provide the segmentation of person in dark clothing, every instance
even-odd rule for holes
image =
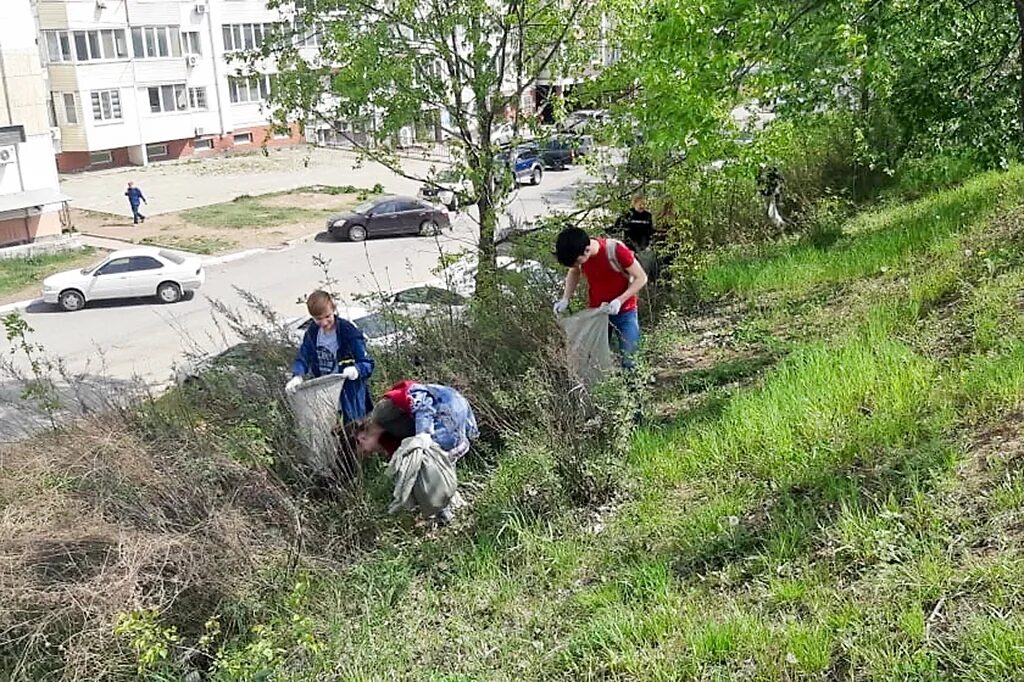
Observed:
[[[621,217],[618,224],[619,230],[623,236],[623,240],[632,251],[639,252],[647,250],[651,245],[654,232],[654,227],[652,214],[647,208],[644,198],[638,195],[633,198],[630,210]]]
[[[142,192],[139,188],[134,186],[133,182],[128,182],[125,194],[129,201],[133,216],[133,224],[138,224],[145,221],[145,216],[140,213],[140,207],[141,203],[148,203],[145,198]]]
[[[362,419],[369,414],[373,407],[369,386],[369,379],[374,370],[375,362],[368,352],[364,335],[354,324],[337,316],[334,303],[330,295],[323,291],[315,291],[307,299],[307,308],[315,323],[307,329],[293,365],[293,377],[287,382],[285,389],[288,394],[298,390],[306,375],[317,377],[340,373],[345,379],[339,397],[338,410],[344,422],[352,422]]]

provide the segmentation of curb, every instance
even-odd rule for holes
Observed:
[[[29,300],[25,300],[3,305],[0,305],[0,315],[4,315],[23,311],[34,304],[43,303],[42,297]]]
[[[204,265],[217,265],[236,261],[267,252],[268,250],[264,248],[257,248],[233,253],[222,256],[212,256],[202,257],[202,261]]]

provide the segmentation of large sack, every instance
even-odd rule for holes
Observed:
[[[560,319],[559,323],[567,338],[570,367],[588,387],[599,382],[617,365],[609,346],[609,315],[603,308],[589,308],[571,316]]]
[[[318,476],[336,480],[340,472],[336,471],[338,462],[337,453],[337,440],[333,431],[337,421],[339,398],[340,392],[345,380],[339,373],[303,381],[288,399],[294,415],[298,438],[306,452],[307,463]]]
[[[424,516],[432,517],[450,504],[457,491],[457,478],[454,464],[441,447],[424,433],[404,440],[389,462],[386,473],[394,479],[393,499],[389,507],[389,513],[418,509]]]

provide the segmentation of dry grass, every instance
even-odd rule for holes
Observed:
[[[266,476],[222,457],[191,460],[169,442],[154,448],[115,413],[76,422],[66,429],[0,451],[0,666],[13,679],[103,679],[128,673],[135,667],[131,657],[114,655],[121,650],[112,632],[117,614],[140,608],[158,608],[170,622],[201,624],[223,601],[253,588],[257,570],[287,558],[296,539],[296,519],[290,502]]]

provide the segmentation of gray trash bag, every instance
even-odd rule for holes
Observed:
[[[444,450],[427,435],[421,434],[404,440],[388,463],[387,473],[395,482],[389,513],[395,513],[404,509],[411,510],[418,509],[420,513],[427,517],[433,516],[449,505],[457,492],[457,478],[455,466]]]
[[[588,387],[601,381],[617,366],[609,345],[609,315],[603,308],[589,308],[583,311],[559,320],[559,324],[567,336],[569,361],[571,368]]]
[[[340,393],[345,380],[340,374],[333,374],[302,382],[288,398],[289,403],[294,415],[298,438],[304,447],[307,463],[316,474],[326,478],[336,478],[339,472],[335,471],[337,460],[337,441],[333,431],[336,424]]]

